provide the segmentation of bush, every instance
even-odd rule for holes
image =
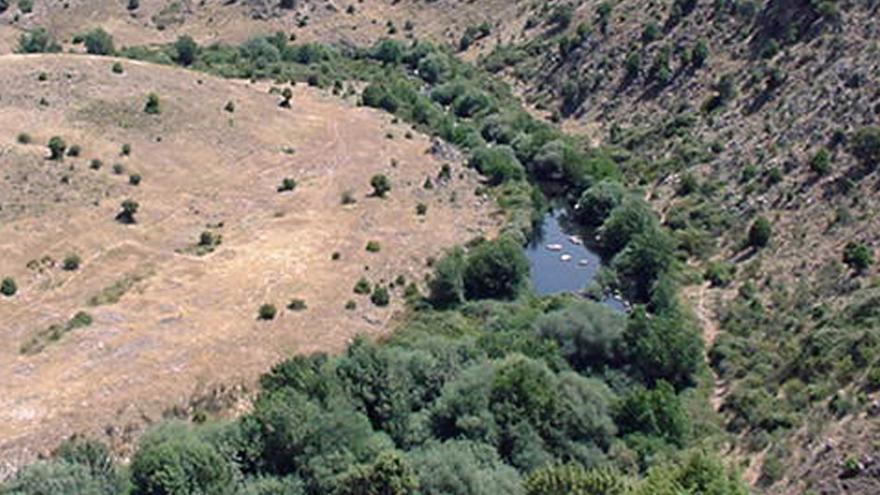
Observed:
[[[439,309],[443,309],[453,307],[463,302],[465,298],[464,283],[463,277],[465,265],[465,258],[464,251],[456,247],[435,263],[433,275],[429,282],[429,299],[432,305]]]
[[[772,233],[772,227],[769,221],[764,217],[758,217],[748,231],[748,245],[755,248],[762,248],[768,246]]]
[[[127,9],[132,11],[138,9],[140,5],[138,0],[128,0]]]
[[[74,157],[79,157],[81,153],[81,147],[78,145],[73,145],[68,148],[67,152],[67,156]]]
[[[97,28],[86,34],[84,38],[84,43],[89,54],[102,55],[109,55],[114,53],[113,37],[101,28]]]
[[[846,245],[843,252],[843,261],[851,268],[860,273],[868,269],[874,262],[874,252],[865,243],[849,241]]]
[[[17,142],[21,144],[29,144],[33,141],[30,135],[26,133],[19,133],[17,137]]]
[[[380,251],[381,250],[381,246],[379,242],[374,240],[371,240],[367,242],[366,247],[366,251],[372,253],[376,253]]]
[[[485,242],[478,246],[468,255],[463,274],[463,279],[466,296],[470,299],[481,299],[485,298],[502,299],[512,299],[516,297],[527,279],[529,271],[529,265],[521,246],[510,237],[502,237],[493,241]]]
[[[307,305],[304,299],[296,298],[291,300],[287,306],[288,309],[294,311],[302,311],[307,309]]]
[[[576,216],[579,222],[585,225],[594,227],[603,224],[613,210],[618,207],[621,203],[625,194],[625,189],[618,181],[602,180],[584,191],[575,207]]]
[[[418,203],[416,206],[416,214],[420,216],[422,216],[426,215],[428,210],[428,206],[426,204],[422,203]]]
[[[24,14],[30,14],[33,10],[33,0],[18,0],[18,7],[20,11]]]
[[[136,223],[134,216],[137,212],[139,208],[139,202],[129,199],[127,199],[121,203],[122,211],[116,215],[116,220],[119,222],[125,224],[132,224]]]
[[[62,268],[67,271],[74,271],[78,269],[81,262],[81,258],[76,254],[68,254],[63,261]]]
[[[155,93],[148,94],[146,103],[144,108],[144,112],[148,114],[153,114],[153,115],[161,113],[160,101],[159,96]]]
[[[374,196],[381,198],[384,198],[391,189],[391,183],[387,176],[383,174],[377,174],[372,177],[370,181],[373,191]]]
[[[9,297],[15,295],[18,289],[17,285],[14,279],[10,277],[4,277],[0,283],[0,294]]]
[[[387,306],[390,301],[390,295],[388,290],[385,286],[376,285],[370,297],[371,302],[375,305],[381,307]]]
[[[50,152],[50,159],[55,160],[61,160],[63,157],[67,146],[65,142],[60,136],[54,136],[49,140],[48,145]]]
[[[100,159],[95,158],[90,161],[90,168],[93,170],[98,170],[102,167],[103,163]]]
[[[124,156],[130,156],[132,149],[131,145],[127,143],[126,143],[122,145],[121,150],[121,155]]]
[[[362,278],[358,280],[353,289],[354,293],[361,295],[366,295],[372,293],[372,288],[370,283],[367,279],[362,277]]]
[[[278,192],[287,192],[292,191],[296,188],[297,182],[292,178],[283,178],[281,185],[277,189]]]
[[[831,170],[830,153],[827,148],[821,148],[814,154],[809,163],[811,170],[819,176],[826,176]]]
[[[124,70],[122,63],[118,62],[114,62],[111,68],[111,69],[113,73],[117,74],[121,74],[125,71]]]
[[[129,177],[129,184],[133,186],[137,186],[141,183],[142,177],[138,174],[131,174]]]
[[[174,44],[175,56],[175,61],[182,66],[188,66],[194,63],[198,54],[198,45],[193,38],[187,35],[185,35],[178,38]]]
[[[52,35],[45,28],[38,28],[23,34],[19,38],[18,53],[40,53],[61,52],[61,46],[57,43]]]
[[[272,320],[276,317],[277,313],[277,308],[272,304],[268,303],[264,303],[259,307],[258,312],[258,320]]]
[[[469,161],[469,165],[487,177],[490,185],[498,185],[510,181],[519,181],[525,179],[525,169],[517,158],[513,149],[505,145],[493,147],[482,147],[474,151]]]
[[[852,154],[861,161],[863,165],[873,171],[880,163],[880,127],[872,126],[860,129],[852,135],[850,149]]]
[[[234,113],[235,111],[235,105],[233,101],[228,101],[225,106],[224,110],[230,113]]]

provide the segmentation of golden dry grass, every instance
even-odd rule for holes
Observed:
[[[293,109],[282,109],[267,85],[223,80],[177,69],[127,61],[122,76],[110,72],[114,59],[79,55],[0,56],[0,167],[0,275],[14,276],[20,286],[17,296],[0,300],[0,457],[8,468],[29,459],[77,430],[105,436],[118,447],[170,407],[215,384],[248,384],[278,360],[293,353],[338,350],[357,332],[385,333],[394,314],[402,309],[399,289],[389,308],[379,309],[351,291],[356,279],[423,281],[428,256],[496,228],[492,202],[473,194],[479,178],[456,162],[452,184],[425,191],[424,178],[435,175],[443,163],[426,152],[431,142],[419,133],[405,140],[406,127],[392,123],[389,116],[302,86],[294,89]],[[80,309],[95,317],[92,326],[74,330],[33,356],[20,353],[20,345],[52,324],[63,324]],[[46,143],[53,134],[82,147],[82,155],[59,162],[48,161]],[[210,225],[222,236],[222,244],[210,255],[183,254]],[[381,172],[391,177],[394,187],[387,200],[368,197],[370,176]],[[139,201],[138,224],[126,226],[114,221],[122,200],[129,198]],[[162,99],[163,114],[151,117],[142,111],[147,93],[156,92]],[[258,306],[272,301],[281,311],[271,323],[256,321]],[[59,261],[73,251],[83,258],[79,271],[62,271]],[[299,184],[293,194],[275,192],[283,177],[294,177]],[[299,313],[283,309],[292,298],[304,298],[309,308]],[[351,189],[359,202],[342,207],[340,195]],[[381,241],[381,253],[367,253],[364,247],[370,238]],[[143,175],[139,187],[127,184],[128,172]],[[15,142],[20,131],[32,135],[33,145]],[[430,206],[426,217],[415,215],[420,201]],[[102,159],[103,167],[96,171],[89,168],[91,158]],[[119,156],[122,143],[131,143],[131,156]],[[358,300],[357,311],[342,309],[348,299]],[[113,175],[112,164],[123,164],[126,174]],[[227,101],[235,101],[235,113],[223,110]],[[337,250],[342,260],[330,260]]]

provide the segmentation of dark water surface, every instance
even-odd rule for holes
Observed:
[[[552,211],[545,216],[533,239],[524,249],[529,261],[532,286],[537,294],[544,295],[568,292],[579,293],[594,279],[602,263],[601,257],[589,247],[589,238],[586,243],[581,242],[581,235],[573,229],[566,229],[564,215],[558,211]],[[624,306],[621,301],[609,297],[604,302],[616,310],[623,310]]]

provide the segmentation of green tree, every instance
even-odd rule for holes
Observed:
[[[116,215],[116,220],[119,222],[125,224],[133,224],[137,222],[134,216],[137,212],[139,208],[139,202],[129,199],[127,199],[121,203],[122,211]]]
[[[9,297],[15,295],[18,289],[17,283],[15,281],[12,277],[4,277],[0,283],[0,294]]]
[[[232,481],[232,470],[230,465],[213,446],[198,438],[183,425],[173,424],[146,437],[141,443],[131,462],[131,478],[133,486],[133,495],[191,495],[224,494],[229,493]]]
[[[634,372],[649,385],[663,379],[681,389],[692,384],[694,375],[702,358],[703,343],[699,332],[694,323],[682,315],[680,311],[669,311],[649,317],[643,307],[637,306],[633,312],[624,333],[625,352]]]
[[[765,217],[761,216],[756,219],[751,226],[748,232],[748,245],[755,248],[761,248],[765,247],[769,244],[772,234],[772,226],[769,221]]]
[[[370,183],[373,190],[373,194],[377,197],[384,198],[391,189],[391,182],[388,177],[383,174],[376,174],[371,178]]]
[[[526,281],[529,271],[529,265],[520,245],[509,237],[501,237],[493,241],[485,242],[478,246],[468,255],[463,275],[466,298],[473,299],[493,298],[500,299],[511,299],[517,296],[521,287]]]
[[[101,28],[97,28],[85,34],[84,41],[88,54],[103,55],[110,55],[114,53],[114,45],[112,36]]]
[[[577,370],[593,370],[601,373],[606,367],[613,367],[621,363],[623,342],[623,332],[626,324],[625,319],[602,304],[590,301],[581,301],[567,305],[559,310],[550,312],[538,318],[535,324],[538,336],[555,341],[563,357]]]
[[[861,273],[868,269],[874,262],[874,253],[872,249],[862,242],[849,241],[846,245],[843,252],[843,261],[851,268]]]
[[[454,307],[463,302],[465,296],[463,275],[465,264],[464,251],[460,248],[455,248],[444,256],[435,264],[433,275],[429,282],[429,299],[434,306],[441,309]]]
[[[661,381],[652,389],[638,389],[630,393],[620,402],[616,416],[616,422],[624,435],[629,433],[638,432],[653,436],[660,437],[669,442],[676,445],[682,445],[689,430],[689,423],[687,413],[673,387],[665,381]]]
[[[510,181],[518,181],[524,179],[525,175],[525,169],[517,158],[513,149],[505,145],[492,147],[481,147],[473,152],[469,162],[469,165],[488,178],[491,185],[498,185]]]
[[[418,482],[412,468],[407,460],[401,453],[394,451],[386,451],[379,454],[373,463],[363,466],[358,466],[345,476],[340,490],[335,491],[336,495],[409,495],[417,493]]]
[[[258,310],[258,319],[263,320],[272,320],[276,317],[277,313],[277,308],[273,304],[265,303],[260,306]]]
[[[54,136],[49,140],[48,145],[50,152],[50,159],[55,160],[62,160],[67,146],[65,141],[61,137],[57,136]]]
[[[160,114],[161,110],[160,97],[155,93],[148,93],[147,100],[144,108],[144,112],[148,114]]]
[[[831,158],[829,150],[823,147],[816,152],[810,160],[809,164],[812,171],[820,176],[824,176],[831,172]]]
[[[860,129],[851,136],[851,140],[850,149],[852,154],[861,161],[863,165],[873,171],[880,163],[880,127],[874,126],[869,126]]]
[[[579,200],[575,208],[576,216],[579,222],[585,225],[592,226],[598,226],[602,224],[616,207],[620,205],[625,195],[625,189],[619,182],[610,180],[602,180],[584,191]]]
[[[370,297],[371,302],[377,306],[382,307],[387,306],[390,302],[390,294],[388,290],[385,286],[376,285]]]
[[[49,31],[43,28],[37,28],[22,34],[19,38],[18,49],[16,50],[20,53],[40,53],[57,52],[61,51],[61,47],[55,40]]]
[[[430,444],[412,452],[409,456],[417,473],[420,492],[424,495],[523,495],[523,490],[519,475],[515,469],[502,461],[492,446],[477,442],[462,440],[451,440],[438,444]]]
[[[194,63],[197,57],[199,49],[198,45],[192,37],[188,35],[180,36],[174,44],[175,56],[175,60],[179,65],[188,66]]]

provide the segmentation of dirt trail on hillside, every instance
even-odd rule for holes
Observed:
[[[704,345],[704,356],[708,364],[708,353],[714,344],[720,329],[716,314],[714,314],[714,310],[708,307],[707,302],[710,283],[706,282],[697,287],[689,287],[684,290],[684,296],[689,300],[695,314],[702,330]],[[727,384],[717,376],[713,369],[712,371],[714,383],[712,395],[709,402],[715,411],[719,411],[723,403],[724,396],[727,390]]]

